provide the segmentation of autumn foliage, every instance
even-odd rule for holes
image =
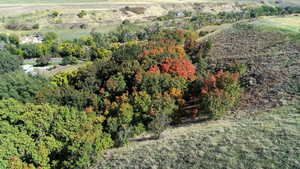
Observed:
[[[195,74],[196,74],[196,70],[194,65],[188,60],[180,59],[172,59],[168,58],[160,65],[161,71],[161,72],[166,73],[174,74],[182,77],[187,80],[193,81],[196,77]]]
[[[239,72],[232,73],[226,72],[222,71],[218,71],[215,75],[213,74],[209,74],[208,77],[203,80],[203,83],[199,94],[201,106],[201,110],[203,110],[203,112],[207,113],[213,118],[217,118],[224,114],[235,106],[238,102],[240,96],[241,90],[239,83],[239,79],[240,75]]]

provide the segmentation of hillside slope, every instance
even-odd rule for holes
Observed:
[[[212,69],[235,61],[244,63],[248,65],[248,70],[242,80],[245,91],[238,111],[230,118],[217,121],[195,124],[167,130],[161,140],[152,140],[148,137],[140,136],[141,138],[133,139],[128,147],[109,150],[93,169],[120,168],[135,168],[139,169],[148,168],[205,168],[209,169],[220,168],[247,168],[252,169],[263,168],[300,169],[300,151],[299,146],[300,134],[300,113],[292,106],[280,107],[287,104],[288,100],[299,99],[300,71],[300,60],[299,31],[297,23],[300,17],[294,16],[288,17],[266,17],[255,21],[238,23],[206,36],[203,40],[209,39],[213,41],[214,45],[210,54]]]
[[[110,150],[106,153],[104,159],[91,169],[123,169],[127,168],[138,169],[158,169],[175,168],[179,169],[194,168],[212,169],[219,168],[247,168],[252,169],[263,168],[300,169],[300,135],[300,114],[294,113],[297,111],[290,107],[285,107],[269,113],[265,113],[258,116],[249,116],[240,120],[224,120],[178,128],[172,130],[168,130],[163,134],[167,135],[164,139],[144,142],[134,142],[127,147]]]
[[[248,67],[248,71],[242,79],[246,91],[243,99],[241,108],[245,110],[258,111],[267,107],[271,108],[282,104],[283,98],[288,97],[285,92],[292,80],[293,81],[299,81],[300,63],[300,46],[299,39],[300,32],[298,28],[300,17],[298,16],[290,16],[288,17],[267,17],[251,22],[242,22],[229,27],[207,36],[203,39],[205,40],[209,39],[213,41],[213,47],[210,53],[212,69],[218,67],[235,62],[245,63]]]

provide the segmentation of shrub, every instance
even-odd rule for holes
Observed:
[[[11,21],[5,25],[6,28],[10,30],[18,30],[22,28],[23,26],[19,21],[13,20]]]
[[[42,46],[38,44],[27,43],[25,44],[20,45],[21,50],[22,48],[23,53],[23,57],[26,58],[39,58],[43,56],[44,54],[42,48]]]
[[[111,51],[104,48],[102,48],[92,47],[91,50],[90,55],[92,62],[93,60],[104,61],[109,61],[107,60],[111,59],[112,55],[112,52]]]
[[[78,75],[77,74],[78,71],[66,71],[58,73],[57,73],[52,76],[51,79],[51,84],[55,85],[53,86],[57,86],[61,87],[70,85],[71,82],[70,82],[72,78],[73,78]]]
[[[238,72],[234,73],[220,71],[215,75],[210,74],[207,78],[203,80],[203,85],[201,89],[200,102],[201,106],[199,112],[209,114],[211,118],[218,118],[224,115],[238,104],[240,96],[242,89],[240,88],[239,81],[239,74]]]
[[[80,18],[82,18],[87,15],[87,12],[83,10],[82,10],[76,15]]]
[[[112,138],[115,142],[115,146],[122,146],[128,143],[128,138],[131,134],[130,135],[131,129],[130,124],[133,118],[134,113],[133,112],[133,107],[128,103],[122,103],[113,102],[109,107],[108,113],[112,115],[107,119],[107,130],[112,134]]]
[[[2,74],[13,71],[19,70],[22,63],[22,59],[17,56],[11,54],[6,52],[1,52],[0,50],[0,74]]]
[[[228,71],[232,73],[239,72],[240,75],[244,75],[246,73],[247,69],[247,65],[242,63],[235,62],[231,64],[230,64],[227,69]]]
[[[151,96],[144,91],[139,91],[141,92],[134,92],[133,95],[132,104],[134,108],[134,111],[140,113],[145,113],[149,112],[150,108],[151,108],[152,100]]]
[[[81,46],[77,44],[69,42],[64,42],[60,44],[59,48],[59,52],[60,56],[64,57],[73,56],[78,58],[82,58],[86,57],[86,50]]]
[[[40,27],[41,26],[37,23],[32,25],[32,29],[39,29]]]
[[[0,119],[1,129],[0,167],[9,168],[21,168],[25,167],[36,168],[85,168],[91,165],[99,156],[102,151],[112,145],[112,142],[109,135],[102,132],[102,125],[103,117],[77,111],[77,110],[59,106],[46,104],[42,105],[26,104],[22,104],[14,100],[13,99],[0,101]]]
[[[5,33],[0,33],[0,41],[4,41],[2,42],[7,43],[8,41],[8,35]]]
[[[80,29],[87,29],[88,28],[88,24],[80,24],[79,28],[80,26]]]
[[[59,16],[59,12],[57,11],[51,11],[53,12],[49,15],[54,18],[55,18]]]
[[[13,55],[22,56],[23,56],[23,52],[20,48],[16,47],[16,45],[11,44],[7,44],[4,46],[7,51]]]
[[[117,47],[113,53],[113,57],[116,62],[118,63],[122,63],[129,60],[134,60],[138,58],[138,56],[142,51],[142,46],[137,43],[133,42],[127,42],[121,46]]]
[[[92,32],[91,35],[93,40],[98,48],[109,48],[111,39],[105,34],[97,32]]]
[[[154,95],[153,100],[150,111],[147,113],[151,116],[151,120],[149,124],[148,125],[148,129],[152,132],[154,133],[154,137],[159,138],[160,134],[169,126],[176,111],[177,111],[178,107],[175,103],[175,101],[170,95],[165,93],[166,94],[158,94]]]
[[[64,57],[61,64],[64,65],[71,65],[78,64],[78,62],[79,62],[77,58],[72,56],[67,56],[69,57]]]
[[[49,65],[50,61],[51,61],[51,57],[49,56],[43,56],[39,58],[36,60],[36,66],[45,66]]]
[[[43,39],[45,41],[54,41],[58,39],[58,37],[56,33],[54,32],[48,32],[44,34]]]
[[[155,35],[150,38],[153,40],[154,40],[158,41],[164,39],[171,40],[176,42],[176,45],[182,45],[184,42],[186,38],[186,34],[187,32],[183,30],[177,29],[173,30],[171,29],[167,29],[165,30],[164,30],[158,34]]]
[[[129,25],[130,23],[131,22],[127,19],[126,19],[121,23],[124,25]]]
[[[15,45],[19,45],[20,41],[20,39],[18,35],[14,34],[10,34],[8,38],[10,43]]]
[[[106,86],[108,90],[112,93],[122,93],[126,88],[126,82],[123,76],[119,73],[119,74],[111,76],[106,83]]]

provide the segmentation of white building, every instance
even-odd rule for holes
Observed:
[[[20,38],[20,42],[21,44],[30,43],[42,43],[43,39],[41,37],[29,36],[25,36]]]

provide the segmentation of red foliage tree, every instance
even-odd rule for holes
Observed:
[[[163,63],[157,66],[157,65],[152,66],[148,72],[153,73],[160,73],[158,72],[164,73],[168,73],[176,75],[182,77],[186,80],[192,81],[196,79],[196,69],[194,65],[188,60],[182,59],[177,59],[167,58]]]

